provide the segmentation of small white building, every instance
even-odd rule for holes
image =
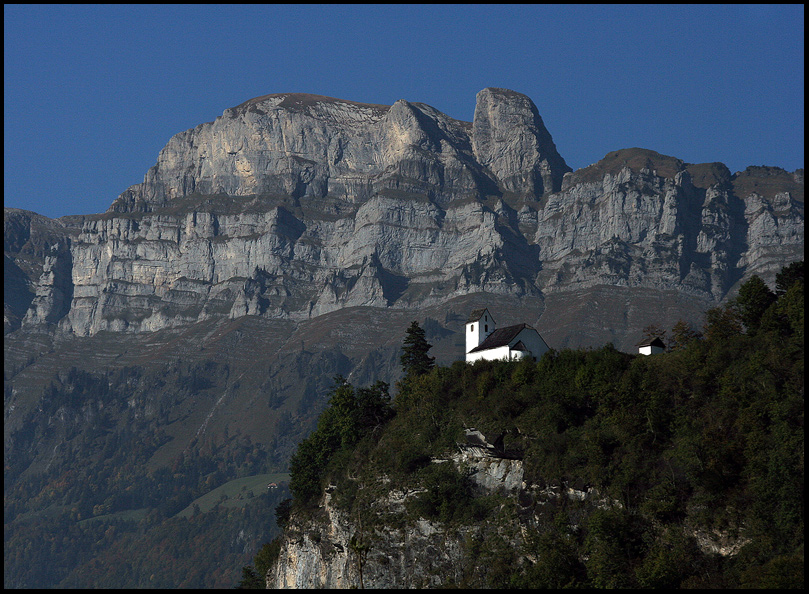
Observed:
[[[519,324],[498,329],[491,314],[485,308],[472,311],[465,325],[466,345],[466,362],[470,363],[481,359],[490,360],[514,360],[530,357],[537,361],[549,348],[538,332],[533,328],[525,324]]]
[[[638,344],[639,350],[639,354],[644,355],[648,355],[657,354],[665,352],[665,344],[658,336],[653,338],[647,339]]]

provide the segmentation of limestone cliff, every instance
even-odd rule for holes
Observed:
[[[473,483],[477,497],[497,496],[500,507],[496,522],[487,521],[449,526],[406,513],[407,502],[423,493],[423,488],[386,488],[387,478],[379,477],[375,489],[387,494],[373,499],[366,514],[367,525],[336,503],[342,485],[331,485],[325,491],[314,514],[293,515],[280,540],[280,554],[265,576],[267,589],[434,588],[455,586],[483,588],[491,568],[479,564],[476,548],[495,540],[506,545],[526,566],[537,561],[530,550],[530,532],[540,531],[551,510],[569,503],[576,505],[582,522],[594,510],[621,509],[623,504],[586,485],[539,485],[524,480],[523,460],[505,456],[476,430],[467,430],[467,444],[459,444],[457,453],[447,459],[433,459],[432,464],[452,464]],[[750,540],[719,531],[685,527],[684,531],[694,538],[701,552],[732,556]]]
[[[284,94],[263,96],[226,111],[220,118],[174,136],[160,154],[156,165],[147,172],[143,183],[126,190],[110,208],[114,211],[151,210],[190,194],[225,194],[233,196],[282,195],[295,198],[336,196],[358,204],[388,190],[420,194],[442,205],[455,197],[468,197],[484,190],[495,190],[499,181],[504,188],[543,194],[543,185],[526,187],[511,178],[523,176],[525,182],[541,172],[558,187],[562,175],[570,169],[559,155],[532,102],[522,94],[489,88],[479,94],[474,125],[455,120],[427,105],[400,100],[392,106],[368,105],[314,95]],[[520,141],[503,143],[503,139],[515,135]]]
[[[372,503],[371,513],[375,519],[374,526],[365,526],[356,518],[349,517],[333,500],[340,486],[332,486],[325,492],[315,517],[293,517],[284,534],[278,559],[265,578],[268,588],[412,588],[437,587],[460,583],[469,577],[468,541],[484,538],[484,532],[494,530],[504,534],[516,548],[522,540],[518,520],[495,527],[484,524],[448,528],[440,523],[421,518],[402,522],[407,501],[423,493],[423,489],[394,489]],[[446,460],[433,460],[434,464],[451,463],[468,473],[481,495],[492,494],[517,497],[521,494],[525,505],[534,505],[533,496],[540,490],[523,482],[522,461],[514,459],[505,459],[479,447],[463,447],[457,454]],[[560,491],[551,489],[542,494],[543,499],[559,497]]]
[[[553,305],[553,295],[589,292],[602,287],[666,292],[668,302],[688,297],[700,310],[725,298],[740,278],[756,272],[769,280],[781,265],[803,257],[803,176],[774,168],[752,168],[733,176],[723,164],[693,165],[643,149],[614,151],[592,166],[572,173],[558,153],[534,103],[525,95],[503,89],[485,89],[478,94],[473,123],[459,122],[424,104],[399,100],[392,106],[368,105],[313,95],[281,94],[262,96],[225,111],[222,117],[173,136],[141,183],[124,191],[105,214],[50,225],[48,233],[62,238],[34,261],[26,254],[25,241],[38,241],[31,214],[6,210],[6,262],[14,280],[6,289],[6,332],[22,327],[50,327],[83,337],[103,331],[141,332],[186,325],[212,318],[250,315],[298,320],[353,306],[416,309],[475,293],[541,298]]]

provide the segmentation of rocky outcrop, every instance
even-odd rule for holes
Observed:
[[[561,187],[564,174],[571,171],[557,151],[553,141],[532,101],[526,96],[507,89],[488,88],[478,92],[473,124],[472,139],[474,154],[480,164],[488,168],[503,189],[512,192],[537,196],[558,191]]]
[[[83,217],[67,217],[55,220],[30,212],[17,209],[4,209],[4,333],[19,329],[23,322],[27,325],[56,324],[68,314],[72,301],[72,244],[80,231]]]
[[[509,456],[502,450],[502,441],[491,443],[476,429],[466,429],[466,442],[458,444],[458,451],[447,458],[431,460],[433,464],[453,464],[474,486],[476,497],[499,496],[500,505],[497,521],[483,521],[472,524],[449,525],[427,520],[408,511],[408,502],[426,491],[418,486],[389,488],[390,479],[377,477],[377,484],[364,486],[384,495],[375,496],[364,517],[354,516],[339,503],[341,485],[328,485],[316,509],[293,514],[280,539],[280,553],[265,575],[267,589],[301,589],[482,587],[488,568],[480,566],[475,549],[493,537],[516,556],[518,569],[536,562],[535,550],[531,549],[529,534],[543,531],[542,525],[562,502],[575,502],[578,520],[583,525],[593,511],[624,508],[622,503],[585,484],[537,484],[524,481],[523,461],[517,456]],[[750,539],[731,532],[696,528],[687,522],[682,527],[683,534],[692,539],[705,555],[735,556]],[[570,531],[578,532],[582,526],[573,524]]]
[[[430,588],[464,584],[476,587],[476,574],[486,575],[486,568],[475,567],[470,543],[483,541],[494,533],[512,550],[520,551],[523,546],[526,527],[534,524],[548,503],[565,497],[595,508],[621,507],[620,503],[602,497],[596,490],[528,484],[523,481],[523,461],[514,457],[504,458],[496,445],[491,444],[474,428],[467,431],[467,440],[450,458],[433,460],[434,464],[454,464],[475,486],[478,496],[499,495],[504,499],[498,523],[480,522],[473,525],[448,526],[408,514],[407,503],[425,491],[417,487],[389,489],[385,496],[375,498],[371,506],[372,525],[364,527],[360,518],[350,517],[337,502],[341,485],[331,485],[324,493],[315,515],[293,515],[282,536],[279,557],[265,577],[269,589],[328,588]],[[375,489],[384,491],[388,480],[382,477]]]
[[[435,523],[420,519],[412,526],[376,531],[372,529],[365,530],[333,504],[332,495],[326,492],[320,508],[320,518],[305,520],[293,519],[286,531],[277,563],[269,570],[266,580],[268,588],[294,589],[309,588],[388,588],[437,587],[449,580],[458,580],[463,558],[463,530],[449,532]],[[375,503],[375,513],[381,517],[402,513],[406,499],[418,493],[396,491]]]
[[[424,489],[391,489],[386,496],[374,499],[371,512],[376,519],[373,526],[363,527],[361,520],[348,516],[334,500],[340,485],[332,485],[325,491],[316,517],[293,517],[284,534],[278,560],[269,570],[266,578],[267,588],[407,588],[438,587],[452,583],[459,584],[468,572],[468,541],[480,537],[486,526],[463,526],[450,528],[420,517],[403,522],[407,501],[420,495]],[[521,460],[501,458],[480,433],[473,429],[466,432],[471,439],[470,444],[461,444],[457,453],[449,458],[432,461],[437,464],[453,464],[465,473],[483,494],[516,494],[525,488]],[[512,535],[516,547],[519,543],[519,526],[509,526],[502,529]],[[390,527],[390,518],[399,518]],[[382,477],[383,490],[387,479]]]
[[[725,298],[740,279],[755,272],[770,281],[779,267],[803,256],[803,176],[774,168],[752,168],[734,175],[718,163],[694,165],[644,149],[617,150],[592,166],[572,173],[558,154],[534,104],[525,95],[502,89],[485,89],[478,94],[474,123],[459,122],[424,104],[401,100],[388,107],[302,94],[267,95],[225,111],[221,118],[173,136],[141,183],[125,191],[104,214],[48,224],[63,234],[33,259],[23,248],[29,237],[44,237],[39,216],[6,210],[6,268],[12,272],[6,293],[6,332],[22,326],[48,326],[85,337],[103,331],[143,332],[199,322],[211,318],[251,315],[300,321],[349,306],[416,309],[475,293],[545,298],[561,293],[607,287],[664,291],[714,304]]]

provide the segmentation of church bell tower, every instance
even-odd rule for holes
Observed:
[[[466,347],[466,353],[468,353],[473,349],[480,345],[495,329],[495,322],[488,310],[484,308],[472,311],[465,325]]]

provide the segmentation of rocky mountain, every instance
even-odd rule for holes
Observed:
[[[165,429],[169,438],[150,463],[156,468],[188,450],[191,436],[227,434],[237,427],[272,451],[280,471],[295,443],[312,428],[331,377],[338,372],[357,382],[398,379],[398,354],[405,328],[413,318],[423,323],[439,363],[463,357],[462,325],[470,309],[487,306],[502,326],[523,321],[536,327],[553,349],[612,343],[630,352],[649,323],[669,328],[681,318],[699,327],[704,311],[730,297],[740,280],[755,273],[770,282],[780,266],[803,258],[803,172],[756,166],[733,174],[722,163],[692,164],[645,149],[621,149],[574,173],[559,154],[532,100],[511,90],[488,88],[478,93],[473,123],[458,121],[423,103],[401,100],[387,107],[306,94],[267,94],[225,111],[222,116],[172,137],[142,182],[124,191],[105,213],[51,219],[26,211],[4,208],[5,460],[13,478],[54,471],[75,457],[75,439],[103,419],[102,401],[70,401],[55,417],[42,418],[48,386],[69,386],[73,368],[106,377],[115,370],[136,368],[159,377],[173,363],[217,369],[194,397],[173,396],[158,406],[150,399],[131,399],[131,409]]]
[[[5,235],[14,291],[6,297],[5,330],[48,324],[82,337],[106,331],[142,332],[192,324],[213,317],[255,315],[273,319],[304,320],[353,305],[417,310],[475,292],[544,298],[547,307],[555,295],[615,287],[669,292],[671,302],[684,295],[703,306],[722,300],[741,277],[754,273],[767,275],[784,262],[801,257],[803,246],[803,177],[773,168],[751,168],[734,176],[720,163],[693,165],[640,148],[615,151],[590,167],[572,173],[558,152],[532,101],[523,95],[498,88],[479,92],[473,123],[458,122],[426,105],[402,100],[389,107],[300,94],[267,95],[225,111],[221,118],[173,136],[141,183],[126,190],[105,214],[49,223],[38,231],[33,214],[6,211]],[[24,243],[40,234],[49,234],[48,252],[26,268],[18,263],[34,250]],[[634,337],[619,335],[638,328],[624,325],[610,338],[625,347]],[[559,335],[556,328],[540,320],[540,329]],[[571,317],[557,309],[547,318]]]

